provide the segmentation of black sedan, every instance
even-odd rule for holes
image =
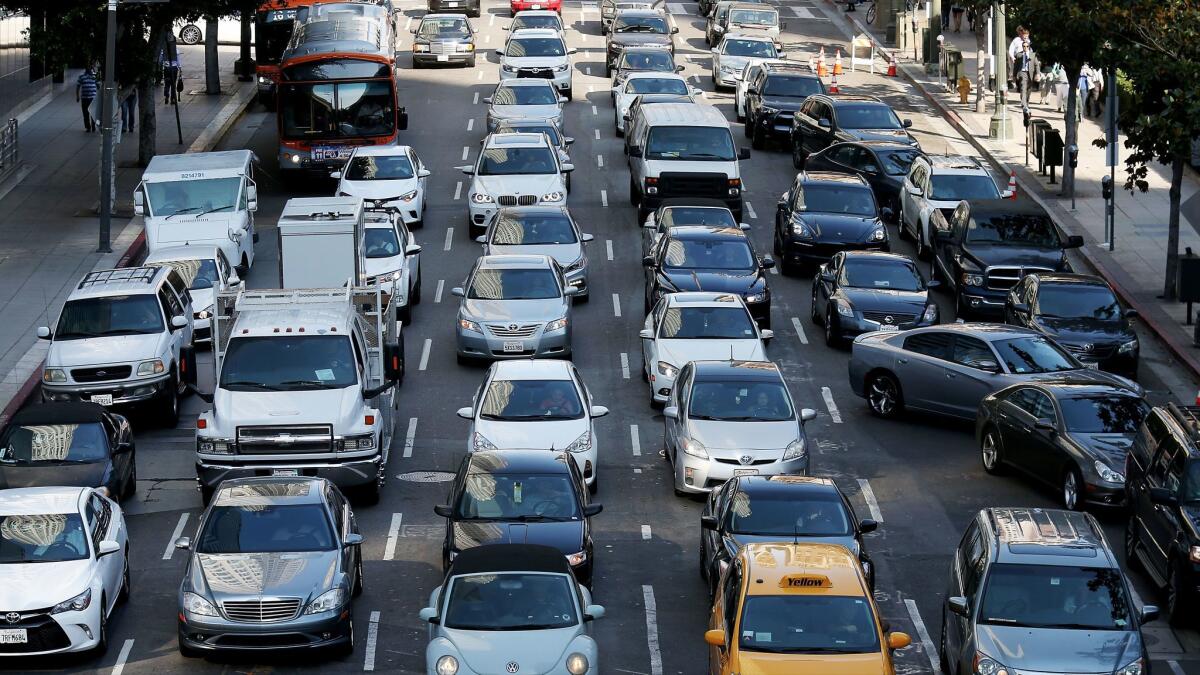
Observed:
[[[1139,342],[1129,319],[1137,315],[1134,309],[1123,309],[1110,286],[1101,278],[1089,275],[1060,273],[1056,274],[1031,274],[1024,277],[1007,296],[1005,304],[1005,322],[1034,329],[1052,338],[1084,363],[1136,379],[1139,360]]]
[[[664,294],[685,291],[706,291],[738,294],[743,297],[753,317],[761,328],[770,328],[771,297],[766,273],[776,262],[769,256],[759,256],[743,230],[739,228],[706,226],[677,226],[659,238],[649,254],[642,259],[645,270],[645,309],[647,313]]]
[[[907,130],[911,125],[911,120],[900,120],[890,106],[874,97],[846,95],[839,96],[815,95],[808,98],[794,116],[791,137],[793,163],[796,169],[804,169],[806,160],[809,156],[839,142],[871,140],[896,141],[919,149],[919,145]]]
[[[1093,378],[1065,374],[1033,383],[1012,385],[986,396],[981,402],[976,419],[976,434],[984,470],[991,474],[1001,473],[1005,467],[1012,467],[1056,489],[1065,508],[1076,510],[1087,504],[1112,506],[1124,503],[1126,456],[1135,439],[1140,425],[1150,408],[1138,391],[1130,387],[1097,384]]]
[[[811,320],[825,327],[825,341],[830,346],[836,346],[862,333],[877,331],[894,331],[937,324],[939,317],[937,305],[929,298],[930,283],[925,282],[912,259],[896,254],[860,251],[838,253],[817,271],[812,284]]]
[[[854,174],[863,178],[874,191],[877,203],[891,209],[894,216],[899,214],[900,202],[899,194],[912,163],[922,153],[909,145],[892,141],[861,141],[835,144],[808,157],[805,167],[807,171],[825,171]]]
[[[46,403],[32,406],[16,412],[0,435],[0,489],[45,486],[70,486],[104,488],[112,499],[119,500],[134,494],[136,487],[136,463],[134,442],[130,425],[126,418],[89,401],[64,403]]]
[[[822,543],[842,545],[859,557],[869,584],[873,589],[875,578],[873,563],[863,547],[862,535],[874,531],[878,525],[873,519],[858,520],[849,501],[832,480],[825,478],[780,475],[776,476],[735,476],[709,495],[701,517],[700,573],[713,590],[723,570],[745,545],[753,543],[785,542]]]
[[[790,190],[782,195],[777,205],[773,242],[774,252],[781,259],[781,271],[785,274],[796,274],[807,266],[826,262],[837,252],[845,250],[869,250],[888,251],[890,246],[887,228],[881,218],[892,218],[891,208],[879,209],[872,190],[865,180],[855,175],[825,172],[800,172]]]
[[[496,543],[525,543],[546,545],[559,549],[569,561],[580,583],[590,588],[593,570],[593,545],[589,518],[601,512],[602,504],[588,502],[588,493],[576,466],[565,454],[538,450],[505,450],[500,452],[485,451],[471,453],[463,461],[452,488],[448,504],[435,506],[435,514],[448,519],[443,550],[443,566],[446,570],[457,554],[464,549]]]
[[[663,201],[656,210],[648,216],[642,227],[642,257],[650,255],[654,245],[662,235],[672,228],[680,226],[711,226],[729,228],[749,229],[749,225],[737,223],[732,213],[723,201],[703,198],[671,198]]]

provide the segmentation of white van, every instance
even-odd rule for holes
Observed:
[[[627,151],[630,170],[630,202],[639,207],[638,220],[640,224],[665,199],[680,197],[718,198],[728,206],[738,221],[742,219],[742,189],[739,160],[750,158],[750,150],[736,147],[725,116],[711,105],[692,103],[663,103],[639,108],[637,116],[630,124]]]
[[[151,161],[133,195],[135,213],[145,217],[145,232],[150,252],[169,246],[211,244],[220,248],[244,277],[254,259],[254,244],[257,240],[253,215],[257,208],[257,193],[253,175],[253,165],[257,158],[250,150],[229,151],[155,156]]]

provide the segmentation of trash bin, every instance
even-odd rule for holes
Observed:
[[[951,88],[956,88],[958,79],[963,75],[963,56],[961,50],[956,47],[950,46],[944,48],[946,73],[946,76]]]
[[[1051,128],[1047,128],[1042,135],[1042,150],[1041,163],[1050,168],[1050,183],[1055,184],[1055,167],[1063,166],[1064,158],[1064,143],[1061,134],[1057,129]]]
[[[1039,160],[1039,172],[1042,171],[1041,159],[1042,155],[1042,144],[1043,134],[1045,130],[1050,128],[1050,124],[1047,120],[1041,119],[1032,119],[1027,131],[1028,135],[1027,140],[1031,153]]]

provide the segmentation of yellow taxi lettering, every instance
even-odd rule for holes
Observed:
[[[832,584],[829,578],[823,575],[787,575],[781,578],[780,583],[781,588],[799,589],[810,588],[830,588]]]

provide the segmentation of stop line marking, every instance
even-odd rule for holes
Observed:
[[[402,513],[393,513],[392,516],[383,557],[385,561],[393,560],[395,556],[395,552],[402,520]]]
[[[177,524],[162,556],[162,560],[171,560],[176,549],[175,542],[182,534],[190,514],[184,511],[180,516]]]
[[[418,418],[413,417],[409,419],[403,453],[403,457],[408,458],[412,456],[415,440],[415,436],[418,422]]]
[[[635,456],[640,456],[641,454],[639,429],[638,425],[634,424],[630,426],[632,454]]]
[[[806,334],[799,319],[795,317],[791,317],[791,322],[797,334],[797,336],[802,344],[807,345],[808,341]]]
[[[663,675],[663,669],[657,624],[657,611],[653,588],[651,585],[642,585],[646,623],[647,638],[650,658],[650,675]]]
[[[921,617],[915,601],[910,598],[905,598],[904,603],[917,632],[923,648],[931,666],[933,672],[940,672],[940,666],[938,662],[938,653],[935,648],[924,623]]]
[[[444,288],[444,284],[445,280],[443,279],[438,281],[435,294],[434,303],[441,303]]]
[[[363,669],[366,671],[373,671],[375,667],[375,655],[378,639],[378,631],[380,619],[380,611],[372,611],[370,615],[366,646],[366,651]]]
[[[872,518],[879,523],[883,522],[882,515],[876,498],[868,479],[858,478],[857,482]]]
[[[621,368],[622,374],[623,379],[630,380],[630,370],[629,363],[628,354],[623,351],[620,355]]]
[[[842,420],[831,391],[829,387],[822,387],[822,395],[826,404],[830,416],[834,423],[841,424]]]
[[[419,371],[425,371],[427,367],[430,353],[432,340],[428,337],[424,342],[419,365]]]

